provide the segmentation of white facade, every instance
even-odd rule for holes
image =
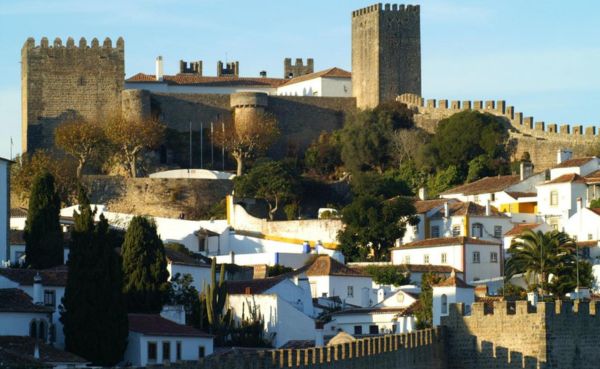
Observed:
[[[30,336],[30,323],[35,320],[44,322],[47,328],[51,322],[47,313],[21,312],[0,312],[0,336]]]
[[[583,241],[600,240],[600,214],[588,208],[582,208],[570,217],[564,224],[564,231],[570,236],[578,241]]]
[[[236,175],[226,172],[212,170],[200,169],[174,169],[176,170],[171,170],[153,173],[149,174],[149,178],[165,178],[172,179],[181,178],[186,179],[190,178],[199,179],[211,179],[232,180]]]
[[[346,313],[342,312],[336,313],[332,316],[332,320],[324,325],[324,334],[329,335],[333,335],[340,331],[343,331],[351,335],[388,334],[397,334],[410,332],[416,329],[416,322],[414,316],[402,316],[400,310],[396,311],[386,311],[386,309],[379,310],[375,308],[370,308],[361,313],[359,309]]]
[[[582,198],[582,204],[587,204],[587,187],[585,183],[581,182],[565,182],[561,183],[553,183],[543,184],[538,186],[538,211],[552,227],[554,229],[562,231],[567,221],[577,210],[577,198]]]
[[[157,93],[171,93],[194,94],[224,94],[228,95],[240,92],[255,92],[266,93],[270,95],[277,95],[277,88],[269,85],[262,85],[252,86],[242,85],[218,86],[196,85],[171,85],[161,81],[151,82],[140,82],[130,81],[125,83],[125,89],[142,89]]]
[[[295,83],[287,83],[284,85],[277,88],[277,95],[298,96],[345,97],[352,97],[352,85],[351,78],[334,78],[319,77],[302,81]]]
[[[305,265],[306,263],[314,254],[298,253],[269,252],[237,254],[233,252],[227,255],[222,255],[216,256],[217,263],[230,263],[240,265],[245,265],[249,266],[256,265],[267,265],[269,266],[280,265],[297,269]]]
[[[600,169],[600,159],[594,157],[582,165],[574,166],[567,166],[556,168],[550,168],[550,180],[553,180],[563,175],[573,173],[577,174],[581,176],[585,176],[599,169]]]
[[[210,266],[200,266],[183,264],[168,262],[167,265],[167,269],[169,273],[169,282],[173,279],[176,274],[180,274],[182,276],[188,273],[194,279],[192,284],[198,292],[202,292],[205,284],[207,285],[210,284],[211,274],[211,270]]]
[[[309,276],[308,277],[313,298],[320,297],[333,297],[337,296],[344,302],[355,306],[366,307],[374,305],[377,301],[372,300],[371,294],[372,286],[372,278],[367,276],[331,276],[327,275],[321,276]]]
[[[193,361],[199,359],[202,348],[205,356],[212,354],[213,350],[213,338],[203,337],[191,337],[161,336],[147,335],[140,333],[129,331],[127,350],[124,355],[124,362],[137,366],[145,367],[150,364],[161,364],[167,361],[173,363],[179,361]],[[156,359],[149,358],[149,344],[154,344],[156,348]],[[179,359],[177,358],[178,344],[181,355]],[[163,349],[164,345],[169,347],[167,354]]]
[[[432,291],[433,295],[432,300],[433,325],[439,327],[441,316],[447,316],[449,312],[449,305],[453,303],[464,303],[466,311],[470,311],[470,308],[474,301],[474,288],[465,288],[454,286],[434,286]]]
[[[9,236],[10,214],[10,161],[0,157],[0,262],[4,260],[9,260]]]

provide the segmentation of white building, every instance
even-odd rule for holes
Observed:
[[[395,334],[411,332],[416,329],[416,321],[411,307],[390,307],[375,306],[371,307],[354,309],[347,309],[337,312],[331,313],[332,320],[324,325],[324,334],[334,334],[341,331],[353,335],[366,335]]]
[[[437,265],[447,265],[463,273],[467,281],[474,281],[482,279],[490,279],[503,275],[503,253],[501,241],[494,242],[468,237],[448,237],[422,240],[391,249],[391,255],[392,263],[397,265],[417,263]]]
[[[542,223],[538,224],[534,223],[522,223],[520,224],[515,224],[514,227],[505,234],[503,240],[503,247],[504,251],[505,259],[509,257],[508,251],[514,239],[515,239],[526,230],[530,230],[536,232],[540,231],[545,233],[552,230],[551,226],[546,223]]]
[[[465,310],[469,312],[471,306],[475,300],[474,287],[467,284],[461,279],[452,273],[451,277],[438,284],[433,286],[432,308],[433,324],[435,326],[439,326],[441,317],[449,315],[449,304],[457,303],[461,303],[465,304]]]
[[[0,157],[0,262],[4,260],[9,260],[9,245],[10,207],[10,165],[12,161]]]
[[[315,338],[315,314],[307,278],[302,274],[296,275],[292,274],[276,277],[243,281],[227,281],[228,303],[233,312],[235,322],[238,323],[242,320],[242,316],[248,317],[250,309],[255,309],[263,316],[265,336],[271,339],[274,347],[280,347],[292,340],[309,340]]]
[[[582,207],[569,218],[564,224],[564,231],[576,241],[595,241],[600,240],[600,208],[588,208]]]
[[[124,362],[143,367],[154,364],[166,364],[184,361],[195,361],[213,353],[213,336],[189,326],[172,321],[157,314],[128,314],[129,330],[128,343],[124,358]]]
[[[16,288],[21,290],[28,294],[34,301],[38,301],[45,306],[53,310],[52,318],[53,330],[55,334],[54,341],[54,345],[60,348],[64,348],[64,336],[62,323],[60,321],[60,313],[58,307],[63,297],[67,281],[67,275],[68,273],[66,265],[43,270],[25,269],[0,268],[0,288]],[[41,278],[38,283],[36,276],[38,273]]]
[[[322,71],[304,75],[290,79],[282,85],[276,88],[276,95],[299,96],[341,97],[352,97],[352,88],[351,73],[339,68],[334,67]]]
[[[54,308],[44,305],[42,301],[37,301],[20,289],[16,288],[0,288],[0,336],[29,336],[40,339],[43,342],[49,343],[51,326],[52,328]]]
[[[492,206],[489,201],[483,206],[471,201],[464,202],[453,199],[438,199],[434,200],[416,201],[415,206],[420,221],[416,226],[408,226],[402,241],[403,244],[426,239],[445,237],[472,237],[494,242],[500,242],[504,234],[513,227],[510,218]],[[420,260],[412,263],[422,263]]]
[[[178,274],[181,276],[188,274],[192,277],[193,281],[192,285],[195,287],[198,292],[202,292],[205,284],[210,284],[211,274],[211,265],[185,254],[165,247],[165,251],[167,262],[167,270],[169,273],[169,282]]]
[[[84,359],[69,352],[58,349],[49,344],[43,342],[30,337],[20,336],[0,336],[0,361],[2,367],[11,368],[38,368],[42,367],[47,368],[61,369],[76,368],[86,368],[90,363]]]
[[[367,307],[375,304],[371,297],[372,281],[371,277],[347,266],[328,256],[319,256],[306,270],[306,274],[310,283],[310,290],[313,297],[331,297],[338,296],[342,302],[362,307]]]

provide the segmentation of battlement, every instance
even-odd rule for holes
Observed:
[[[420,11],[420,6],[418,5],[391,4],[387,3],[383,5],[379,3],[367,7],[356,10],[352,12],[352,17],[358,17],[367,14],[380,11],[391,12],[416,13],[418,15]]]
[[[184,74],[196,74],[202,76],[203,72],[203,63],[200,59],[199,61],[187,62],[183,60],[180,60],[180,69],[179,73]]]
[[[582,124],[567,124],[547,123],[543,121],[537,121],[531,116],[526,116],[521,112],[517,112],[514,106],[507,105],[505,100],[469,100],[463,101],[453,100],[451,101],[443,99],[439,100],[433,99],[426,99],[414,94],[401,94],[396,100],[405,104],[419,114],[443,119],[455,113],[465,110],[475,110],[496,115],[505,118],[516,131],[535,137],[544,138],[550,140],[554,138],[565,140],[576,139],[583,143],[590,142],[596,139],[598,134],[596,127],[591,125],[584,128]]]
[[[382,363],[385,357],[394,363],[394,368],[402,369],[414,367],[415,358],[419,357],[419,368],[443,368],[443,331],[439,328],[415,331],[411,333],[388,335],[364,338],[350,342],[337,345],[299,349],[279,349],[255,353],[241,353],[239,358],[231,357],[225,360],[219,357],[203,359],[198,366],[204,368],[220,369],[240,367],[234,364],[242,361],[246,363],[253,363],[259,367],[267,369],[278,368],[300,367],[304,368],[311,367],[320,368],[324,365],[328,368],[347,368],[351,359],[353,367],[360,368],[373,367],[376,362]]]
[[[302,58],[296,58],[294,64],[292,64],[292,58],[284,58],[284,78],[292,78],[307,74],[314,73],[314,58],[307,58],[305,65]]]
[[[218,61],[217,66],[217,76],[222,77],[220,76],[228,77],[226,76],[233,77],[239,77],[239,63],[238,61],[223,63],[222,61]]]
[[[506,301],[495,301],[492,305],[481,303],[476,303],[472,304],[470,314],[466,314],[466,310],[464,304],[460,303],[456,304],[450,304],[448,317],[442,317],[443,324],[445,319],[478,319],[489,316],[491,318],[501,316],[510,316],[532,318],[536,316],[542,319],[550,319],[558,317],[564,318],[591,317],[600,319],[600,302],[564,301],[559,300],[554,302],[539,302],[534,306],[525,301],[508,302]]]
[[[69,49],[100,49],[110,51],[117,51],[124,52],[124,41],[122,37],[118,37],[115,47],[112,46],[112,41],[108,36],[104,40],[101,47],[98,38],[93,38],[90,46],[88,46],[86,38],[82,37],[80,38],[78,46],[75,46],[75,42],[72,37],[68,37],[65,45],[63,45],[62,39],[58,37],[54,39],[54,40],[51,46],[47,37],[41,37],[39,45],[36,46],[35,39],[31,37],[26,40],[22,49],[27,51],[34,50],[39,50],[41,51],[46,50]]]

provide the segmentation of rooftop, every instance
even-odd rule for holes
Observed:
[[[427,212],[431,210],[444,205],[444,203],[449,202],[449,199],[433,199],[429,200],[418,200],[414,202],[414,206],[417,214],[422,214]]]
[[[31,297],[26,293],[20,289],[16,288],[5,288],[0,290],[0,312],[36,313],[53,313],[55,309],[42,305],[34,304]]]
[[[591,156],[587,157],[575,158],[567,160],[566,160],[559,164],[558,164],[552,168],[564,168],[575,167],[579,167],[583,165],[596,158],[597,157]]]
[[[454,272],[453,272],[450,277],[443,281],[433,286],[438,287],[452,287],[465,288],[474,289],[474,287],[470,285],[469,285],[460,278],[456,276]]]
[[[476,238],[466,237],[454,237],[432,238],[413,242],[397,247],[392,248],[392,250],[399,250],[421,248],[436,247],[440,246],[472,244],[496,246],[500,245],[500,242],[496,242],[488,241]]]
[[[41,270],[31,269],[0,268],[0,276],[4,277],[21,285],[33,285],[33,281],[34,277],[38,272],[42,278],[42,284],[45,286],[50,286],[65,287],[67,282],[68,269],[66,265],[62,265],[55,267]]]
[[[509,187],[521,181],[519,175],[506,175],[504,176],[486,177],[473,182],[461,185],[442,192],[440,195],[460,194],[465,195],[475,195],[487,193],[493,193],[503,191]]]
[[[486,216],[486,207],[470,201],[466,202],[455,201],[457,202],[450,202],[448,207],[450,216],[463,216],[467,215],[472,216]],[[500,212],[494,207],[490,205],[490,216],[503,217],[507,217],[504,213]],[[440,210],[433,214],[432,213],[432,217],[442,217],[443,215],[444,209],[440,209]]]
[[[526,230],[533,230],[542,224],[530,223],[520,223],[522,224],[517,224],[510,230],[504,235],[507,236],[512,236],[519,235],[525,231]]]
[[[229,294],[259,294],[263,293],[276,285],[286,279],[281,276],[277,276],[275,277],[271,277],[259,279],[246,280],[242,280],[226,281],[226,287]]]
[[[202,260],[194,258],[194,257],[179,251],[174,250],[169,248],[165,248],[166,259],[171,263],[174,264],[193,266],[200,267],[209,268],[212,266]]]
[[[321,71],[303,75],[288,80],[284,85],[288,85],[316,78],[351,78],[351,72],[349,72],[340,68],[335,67],[327,69]]]
[[[359,277],[371,277],[361,272],[349,267],[326,255],[321,255],[307,268],[306,273],[307,276],[336,276]]]
[[[9,363],[22,363],[23,368],[28,367],[32,364],[51,363],[71,363],[75,364],[88,362],[86,360],[72,353],[58,349],[41,342],[38,343],[40,359],[36,360],[33,356],[36,341],[32,338],[24,336],[0,336],[0,363],[4,364]]]
[[[129,326],[130,331],[152,336],[166,336],[189,337],[203,337],[210,338],[214,336],[187,325],[178,324],[170,320],[164,318],[157,314],[128,314]]]
[[[155,75],[151,75],[142,73],[138,73],[124,81],[130,83],[134,82],[139,83],[165,83],[169,85],[191,85],[217,87],[238,86],[247,86],[278,87],[289,81],[289,80],[281,78],[252,77],[216,76],[203,76],[191,74],[164,75],[162,81],[157,81]]]
[[[585,183],[585,179],[579,175],[575,173],[568,173],[570,174],[565,174],[558,177],[554,179],[541,184],[542,185],[552,184],[565,183]]]
[[[348,309],[334,312],[330,316],[344,315],[367,314],[371,315],[378,314],[388,314],[393,313],[397,314],[401,316],[405,316],[412,315],[419,305],[418,301],[414,303],[407,307],[388,307],[384,306],[376,307],[375,306],[371,307]]]

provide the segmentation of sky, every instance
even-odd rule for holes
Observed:
[[[20,90],[20,50],[27,37],[54,39],[72,37],[77,41],[81,37],[102,39],[109,37],[115,42],[120,35],[125,39],[125,65],[127,78],[139,72],[154,74],[154,58],[163,55],[166,74],[176,74],[179,60],[203,60],[204,75],[215,75],[217,60],[239,60],[241,76],[256,76],[265,69],[272,78],[283,76],[283,58],[314,57],[316,71],[335,66],[351,70],[351,12],[374,2],[354,0],[266,0],[260,1],[238,0],[85,0],[0,0],[0,106],[0,157],[9,157],[13,139],[13,156],[20,152],[21,133]],[[600,2],[588,0],[570,2],[531,0],[476,1],[412,0],[411,4],[421,4],[422,93],[425,98],[472,100],[502,99],[536,121],[590,125],[600,123]]]

